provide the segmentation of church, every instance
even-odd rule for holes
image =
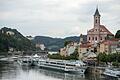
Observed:
[[[92,60],[96,59],[95,56],[100,53],[106,52],[107,53],[113,52],[116,48],[118,43],[118,42],[119,41],[114,39],[113,41],[113,39],[114,35],[103,25],[101,25],[101,21],[100,18],[101,16],[97,7],[96,10],[94,14],[94,21],[93,28],[87,31],[87,42],[85,41],[83,41],[83,37],[81,33],[80,37],[80,41],[78,49],[79,57],[80,59],[85,60],[89,60],[94,59]],[[111,43],[109,46],[110,41]],[[92,55],[91,53],[92,51]],[[89,56],[86,56],[87,55]]]
[[[109,36],[115,36],[103,25],[101,25],[100,21],[101,23],[100,18],[101,16],[97,7],[94,15],[94,27],[91,29],[87,31],[87,42],[90,42],[92,44],[99,43],[103,41]]]

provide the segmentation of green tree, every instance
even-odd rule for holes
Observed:
[[[107,58],[108,60],[107,55],[106,53],[99,53],[97,57],[97,60],[103,62],[107,62]]]
[[[73,54],[70,55],[70,58],[74,60],[78,60],[79,55],[78,52],[78,48],[76,48]]]
[[[0,29],[0,52],[7,52],[11,46],[13,48],[16,50],[21,50],[19,51],[24,50],[25,51],[30,50],[34,50],[35,49],[35,45],[29,40],[20,33],[15,29],[8,28],[4,27],[5,28]],[[15,33],[14,35],[10,35],[6,34],[7,31],[11,31]],[[4,31],[4,33],[1,32]]]
[[[73,41],[65,41],[64,44],[65,47],[70,43]]]
[[[115,35],[115,39],[116,38],[120,39],[120,30],[118,30]]]

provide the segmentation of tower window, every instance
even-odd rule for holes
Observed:
[[[102,36],[101,39],[102,41]]]
[[[96,42],[97,41],[97,37],[95,37]]]
[[[97,19],[96,22],[97,24]]]
[[[94,40],[94,37],[91,39]]]
[[[90,36],[89,39],[90,41]]]

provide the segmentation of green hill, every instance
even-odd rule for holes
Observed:
[[[24,50],[25,51],[35,49],[34,44],[29,40],[25,37],[19,32],[15,29],[10,29],[12,28],[3,27],[5,28],[1,28],[0,31],[0,52],[5,52],[9,50],[10,48],[14,48],[14,50],[20,50],[20,51]]]
[[[55,38],[43,36],[36,36],[33,40],[33,41],[36,45],[36,43],[44,44],[49,50],[53,51],[57,51],[61,48],[64,47],[64,42],[67,41],[73,41],[78,43],[80,39],[80,37],[79,36],[75,36],[63,38]],[[84,41],[87,41],[87,37],[88,36],[84,35],[83,36]]]

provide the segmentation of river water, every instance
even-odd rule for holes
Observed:
[[[41,69],[37,67],[27,67],[23,66],[25,67],[19,65],[19,64],[16,63],[18,62],[10,62],[0,61],[0,80],[118,80],[118,79],[110,77],[106,77],[102,75],[88,74],[85,75],[81,74],[66,73],[62,72],[56,71],[45,69]]]

